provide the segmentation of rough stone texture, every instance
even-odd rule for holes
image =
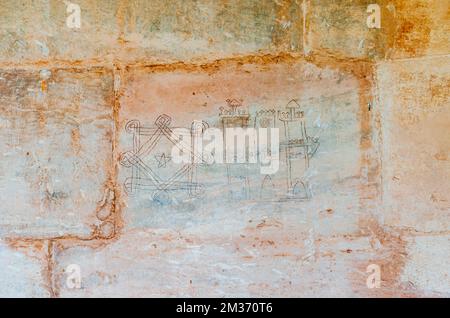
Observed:
[[[377,70],[380,86],[380,94],[383,116],[383,138],[384,142],[383,153],[383,199],[386,224],[409,228],[413,230],[428,232],[447,231],[450,225],[449,211],[450,207],[450,141],[448,137],[450,133],[450,82],[448,58],[435,58],[384,63]]]
[[[46,269],[47,264],[45,256],[45,246],[42,244],[27,244],[27,246],[14,246],[16,249],[11,249],[7,242],[0,240],[0,265],[2,269],[0,273],[0,283],[1,281],[0,297],[4,298],[41,297],[47,297],[51,296],[47,285]]]
[[[64,276],[60,278],[60,295],[64,297],[77,297],[81,296],[98,297],[106,296],[117,297],[129,296],[136,297],[224,297],[232,295],[238,297],[310,297],[357,296],[366,289],[364,269],[358,267],[359,262],[367,262],[374,253],[367,239],[331,239],[315,243],[311,233],[299,234],[296,226],[290,226],[272,219],[266,219],[264,223],[254,224],[249,223],[245,229],[235,230],[228,236],[183,232],[183,233],[167,230],[149,230],[129,231],[118,241],[94,253],[87,248],[78,248],[65,252],[58,257],[59,271],[69,264],[76,262],[84,269],[83,275],[85,279],[82,288],[78,290],[65,288]]]
[[[0,72],[1,114],[0,146],[2,157],[0,168],[0,188],[1,212],[0,236],[5,237],[54,237],[70,235],[89,237],[96,220],[95,213],[107,186],[111,164],[112,148],[112,109],[110,105],[113,99],[112,73],[103,70],[93,71],[39,70],[31,71],[14,69]]]
[[[346,297],[450,297],[449,270],[450,173],[449,154],[449,5],[445,0],[390,0],[165,1],[115,0],[107,1],[73,0],[81,7],[81,30],[66,27],[66,2],[54,0],[18,1],[0,0],[0,203],[0,266],[0,295],[8,297],[180,296],[197,297],[341,296]],[[269,179],[260,173],[258,165],[204,165],[170,180],[177,167],[170,159],[171,143],[163,135],[153,150],[139,158],[129,152],[139,143],[143,144],[169,116],[171,127],[190,128],[193,120],[203,120],[211,127],[223,128],[223,122],[253,127],[272,125],[280,129],[281,141],[285,141],[283,122],[270,116],[291,106],[303,115],[310,144],[320,144],[312,154],[307,169],[299,151],[292,169],[292,194],[287,190],[288,172],[283,145],[279,172]],[[367,4],[377,2],[381,9],[381,29],[367,29]],[[373,263],[381,268],[381,288],[368,289],[366,268]],[[69,264],[81,266],[81,289],[68,288]],[[222,116],[232,104],[250,115],[231,119]],[[140,132],[140,139],[132,137],[134,132]]]
[[[82,29],[71,29],[66,26],[67,15],[65,1],[51,0],[34,1],[31,3],[26,0],[2,0],[0,10],[0,27],[1,31],[0,50],[0,61],[20,63],[27,61],[44,61],[61,59],[70,60],[92,59],[106,56],[114,51],[119,32],[115,17],[118,5],[118,1],[75,1],[81,6],[82,24]]]
[[[165,60],[171,59],[178,60],[195,57],[203,57],[213,54],[218,57],[228,56],[232,54],[245,54],[254,53],[260,50],[268,50],[274,47],[273,38],[278,37],[280,42],[285,33],[276,19],[279,5],[272,1],[263,1],[257,2],[249,0],[239,1],[219,2],[210,0],[202,1],[158,1],[150,2],[143,0],[127,2],[122,13],[123,32],[123,38],[125,49],[131,53],[143,56],[147,58],[155,58]]]
[[[367,9],[368,5],[375,2],[366,0],[346,1],[343,3],[330,0],[314,0],[306,2],[307,12],[309,18],[309,22],[306,28],[306,46],[311,50],[317,51],[324,50],[331,50],[339,54],[350,57],[369,57],[371,58],[384,57],[385,52],[389,46],[389,41],[390,33],[380,29],[369,29],[367,26]],[[385,17],[390,17],[389,11],[382,6],[382,28]]]
[[[450,283],[450,279],[447,266],[443,264],[448,264],[449,260],[449,237],[448,236],[437,236],[415,237],[409,245],[407,250],[408,256],[408,260],[400,280],[406,281],[416,289],[424,291],[426,293],[435,292],[448,296],[448,287]]]
[[[393,51],[392,58],[402,58],[422,56],[445,55],[449,53],[449,43],[447,35],[450,29],[449,16],[450,18],[450,3],[443,1],[415,0],[411,1],[393,1],[389,7],[393,9],[395,25],[392,47]]]
[[[25,61],[68,60],[80,61],[87,60],[97,63],[103,63],[117,58],[134,61],[169,61],[195,58],[226,57],[233,55],[252,54],[260,51],[273,52],[284,49],[295,50],[301,48],[302,26],[300,8],[297,4],[286,1],[277,2],[269,0],[260,1],[246,0],[219,2],[211,0],[194,1],[160,0],[149,2],[145,0],[117,0],[97,1],[83,0],[72,2],[81,6],[82,28],[72,29],[66,26],[66,4],[58,0],[35,1],[31,5],[27,1],[3,0],[0,10],[1,39],[0,44],[0,62],[19,63]]]

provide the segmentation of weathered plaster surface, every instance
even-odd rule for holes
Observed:
[[[431,0],[330,1],[326,0],[234,1],[97,1],[79,0],[82,22],[80,30],[66,27],[66,3],[54,0],[26,1],[0,0],[0,261],[0,295],[5,297],[184,296],[191,297],[256,296],[449,297],[450,196],[449,7],[445,1]],[[210,127],[221,127],[221,108],[227,109],[227,100],[237,100],[251,115],[247,125],[256,127],[261,123],[254,115],[263,110],[279,111],[295,104],[305,115],[307,133],[321,142],[307,169],[297,161],[293,167],[294,178],[301,178],[310,193],[305,200],[286,200],[287,165],[283,160],[269,190],[261,187],[264,178],[256,168],[213,166],[199,168],[196,181],[204,185],[203,195],[193,198],[172,190],[167,196],[155,191],[130,191],[128,181],[132,168],[125,154],[134,148],[132,120],[139,120],[145,141],[159,116],[169,115],[171,127],[190,127],[193,120],[205,120]],[[157,156],[168,152],[163,142],[145,159],[163,179],[170,178],[176,167]],[[367,5],[376,2],[381,6],[382,29],[367,28]],[[381,288],[368,289],[366,268],[373,263],[381,267]],[[71,263],[81,268],[81,289],[69,288],[67,268]]]
[[[54,70],[28,71],[15,69],[0,72],[1,110],[1,120],[0,145],[2,153],[2,163],[0,167],[1,233],[2,237],[20,236],[25,237],[55,237],[67,235],[89,236],[95,221],[95,212],[100,200],[104,194],[111,167],[112,148],[111,144],[113,129],[111,104],[113,97],[112,73],[103,70],[82,72],[53,69]]]
[[[382,158],[384,183],[383,196],[385,222],[389,224],[425,232],[444,232],[448,230],[450,223],[448,212],[450,208],[450,141],[448,137],[450,133],[450,77],[448,71],[448,58],[433,58],[435,59],[410,60],[402,62],[382,62],[377,70],[380,87],[380,98],[382,102],[383,134],[384,145]]]

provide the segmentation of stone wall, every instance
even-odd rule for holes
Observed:
[[[74,0],[81,10],[80,28],[68,27],[68,2],[56,0],[0,0],[0,172],[0,295],[7,297],[89,297],[122,296],[145,297],[298,297],[302,296],[397,297],[449,296],[450,230],[450,127],[449,4],[438,0],[246,0],[214,1]],[[232,125],[279,128],[282,145],[279,173],[265,176],[253,164],[177,165],[171,159],[168,129],[189,128],[196,119],[215,129]],[[307,132],[288,130],[310,146],[291,149],[282,113],[297,112]],[[381,7],[381,29],[367,27],[368,7],[375,2]],[[367,283],[372,266],[380,269],[381,281],[378,289]],[[71,285],[74,267],[80,270],[81,286]]]

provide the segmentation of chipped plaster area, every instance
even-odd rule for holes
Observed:
[[[381,29],[367,28],[369,1],[363,0],[191,1],[89,0],[76,0],[81,9],[81,28],[68,28],[65,2],[53,0],[35,2],[3,0],[0,8],[0,297],[449,297],[450,173],[450,77],[448,35],[450,7],[442,0],[380,0]],[[177,165],[172,159],[170,130],[185,127],[192,138],[192,122],[200,120],[204,127],[222,129],[228,127],[279,128],[281,141],[279,170],[272,176],[262,174],[257,164]],[[378,282],[374,285],[368,268],[379,268]]]

